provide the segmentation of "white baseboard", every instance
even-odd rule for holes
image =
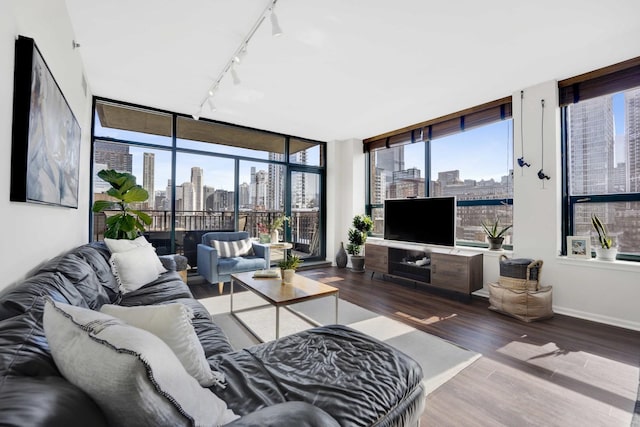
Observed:
[[[560,314],[609,325],[637,331],[640,331],[640,322],[633,322],[623,319],[591,313],[564,307],[553,305],[553,312]],[[489,291],[483,288],[474,292],[473,295],[489,299]]]

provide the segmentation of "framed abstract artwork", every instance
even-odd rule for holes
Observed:
[[[21,36],[16,40],[15,49],[14,94],[12,138],[11,177],[10,201],[41,203],[74,208],[78,208],[78,199],[81,133],[78,122],[33,39]]]

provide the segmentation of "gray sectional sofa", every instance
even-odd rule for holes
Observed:
[[[90,243],[76,248],[45,263],[29,277],[0,291],[0,424],[6,426],[99,426],[112,424],[101,407],[88,394],[65,379],[53,359],[43,326],[45,300],[98,311],[105,303],[130,307],[180,302],[193,310],[192,325],[203,348],[210,367],[225,376],[225,388],[215,385],[209,387],[239,418],[227,425],[234,426],[394,426],[417,425],[424,406],[424,393],[421,368],[414,360],[384,343],[344,326],[336,325],[315,328],[243,350],[234,350],[223,332],[212,320],[208,312],[192,295],[188,287],[173,270],[171,260],[166,257],[163,262],[169,270],[150,283],[132,292],[123,294],[110,269],[110,252],[103,243]],[[178,407],[179,425],[193,425],[194,421]]]

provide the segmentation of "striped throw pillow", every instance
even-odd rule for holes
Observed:
[[[212,240],[211,244],[218,252],[219,257],[223,258],[240,257],[240,256],[253,255],[252,242],[248,237],[247,239],[234,241],[224,241]]]

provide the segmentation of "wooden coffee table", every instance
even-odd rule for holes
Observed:
[[[265,342],[249,326],[238,317],[237,313],[258,309],[274,305],[276,312],[275,337],[279,339],[280,319],[280,307],[283,307],[310,324],[316,326],[322,326],[317,322],[287,306],[289,305],[319,298],[331,296],[335,296],[335,323],[338,323],[338,299],[339,289],[297,274],[290,284],[282,284],[281,278],[253,278],[254,272],[245,272],[231,274],[230,309],[230,314],[235,318],[260,341]],[[233,311],[233,296],[234,282],[263,298],[268,304]]]

